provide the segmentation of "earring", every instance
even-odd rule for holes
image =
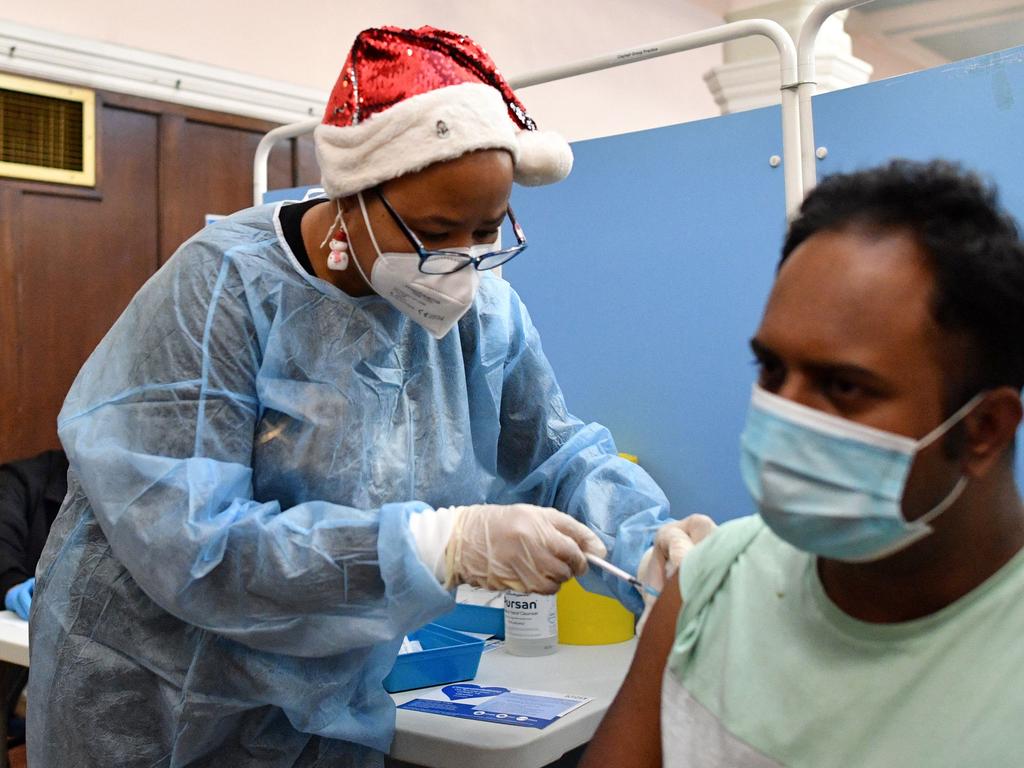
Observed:
[[[327,259],[328,270],[343,271],[347,269],[349,260],[347,235],[339,228],[334,234],[328,245],[330,249],[330,253]]]
[[[320,246],[328,245],[330,252],[327,258],[327,268],[335,271],[343,271],[347,269],[349,260],[349,247],[340,202],[336,200],[337,214]]]

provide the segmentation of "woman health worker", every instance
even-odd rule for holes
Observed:
[[[484,51],[466,37],[438,30],[382,28],[358,35],[314,137],[328,201],[259,207],[239,213],[196,234],[141,290],[81,370],[60,414],[58,431],[71,460],[69,492],[39,567],[32,617],[29,753],[33,766],[379,766],[392,738],[395,711],[380,683],[394,661],[403,634],[452,609],[451,586],[462,583],[545,592],[586,569],[584,552],[604,554],[633,571],[667,517],[667,500],[645,472],[620,459],[608,431],[570,416],[526,310],[508,284],[487,271],[526,247],[519,224],[516,244],[497,242],[514,178],[529,185],[556,182],[569,171],[572,156],[565,141],[540,133]],[[639,609],[639,597],[610,584],[625,603]]]

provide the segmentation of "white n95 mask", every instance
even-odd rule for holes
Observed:
[[[381,252],[370,224],[362,194],[358,193],[358,198],[364,222],[377,256],[369,278],[364,273],[357,257],[353,259],[363,277],[379,295],[439,340],[445,336],[473,304],[479,285],[479,273],[471,264],[457,272],[442,275],[426,274],[419,270],[420,258],[417,253]],[[445,249],[451,252],[474,256],[486,254],[495,248],[493,244],[483,244],[469,247]]]
[[[962,475],[948,495],[924,515],[910,522],[904,518],[901,505],[906,484],[916,453],[940,438],[980,402],[984,393],[980,393],[919,441],[815,410],[770,393],[755,385],[741,444],[741,473],[765,523],[775,534],[797,548],[826,558],[850,562],[865,562],[881,559],[907,547],[933,530],[928,523],[950,507],[964,490],[968,479]]]

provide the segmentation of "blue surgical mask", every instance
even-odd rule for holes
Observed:
[[[919,440],[880,430],[813,409],[769,393],[755,385],[745,428],[741,438],[741,473],[764,521],[775,534],[797,548],[826,558],[851,562],[867,562],[887,557],[932,532],[929,522],[951,506],[964,490],[968,479],[962,475],[948,495],[924,515],[910,522],[902,514],[901,502],[915,455],[947,432],[982,400],[981,392],[930,433]]]

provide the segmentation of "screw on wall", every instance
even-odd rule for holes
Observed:
[[[823,146],[817,148],[815,154],[818,159],[822,160],[826,158],[828,154],[828,149]]]

